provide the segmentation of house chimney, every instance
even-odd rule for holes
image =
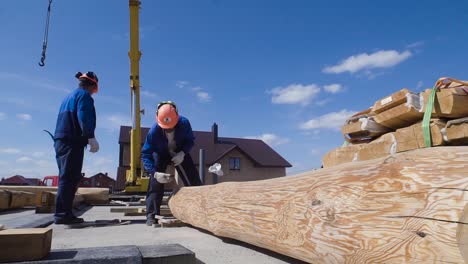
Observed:
[[[218,141],[218,125],[215,123],[213,123],[212,127],[213,139],[213,143],[215,143],[215,145]]]

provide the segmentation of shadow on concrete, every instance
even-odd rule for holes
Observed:
[[[307,262],[302,261],[273,251],[253,245],[237,240],[229,238],[217,236],[210,232],[190,225],[187,226],[209,235],[214,236],[220,239],[225,243],[235,245],[241,246],[258,252],[269,256],[288,263],[293,264],[307,264]]]
[[[75,215],[76,216],[80,216],[82,215],[93,207],[94,206],[92,206],[85,204],[81,204],[78,208],[74,208],[73,212]]]
[[[196,259],[196,264],[206,264],[204,262],[198,259]]]
[[[10,209],[2,210],[0,211],[0,215],[6,215],[8,214],[19,213],[27,211],[33,211],[36,209],[33,207],[26,207],[24,208],[14,209]]]
[[[63,251],[55,252],[53,251],[48,255],[47,260],[71,260],[75,258],[78,252],[79,251],[73,250],[69,250],[67,251]]]

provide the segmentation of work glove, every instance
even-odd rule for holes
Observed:
[[[95,153],[99,151],[99,144],[95,138],[92,138],[88,139],[89,150],[91,153]]]
[[[158,182],[163,184],[171,182],[174,178],[171,174],[158,172],[155,172],[154,175],[154,177]]]
[[[178,166],[183,162],[185,154],[183,151],[181,151],[176,154],[176,155],[172,157],[172,161],[174,164],[174,166]]]

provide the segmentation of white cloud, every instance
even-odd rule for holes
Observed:
[[[424,45],[425,42],[423,41],[419,41],[412,43],[406,46],[409,49],[416,48]]]
[[[46,154],[43,152],[33,152],[31,155],[36,158],[44,157]]]
[[[113,114],[111,115],[105,115],[99,118],[99,122],[97,122],[98,126],[106,129],[112,131],[116,131],[120,129],[120,126],[130,126],[132,122],[131,121],[130,117],[127,115],[117,114]]]
[[[112,164],[113,162],[113,160],[109,158],[103,157],[98,157],[100,158],[93,159],[93,165],[96,166],[101,166],[107,164]]]
[[[29,121],[32,120],[32,116],[29,114],[17,114],[16,117],[21,120],[25,121]]]
[[[150,97],[154,98],[157,97],[157,94],[154,93],[146,90],[143,90],[140,92],[142,96]]]
[[[63,92],[64,93],[68,93],[72,91],[72,89],[65,88],[61,88],[65,86],[54,83],[53,83],[49,80],[42,78],[37,78],[33,76],[28,76],[20,74],[14,73],[4,72],[0,72],[0,79],[9,80],[24,84],[28,87],[33,88],[41,88],[53,91]]]
[[[33,160],[32,158],[25,156],[19,158],[15,161],[20,162],[32,162]]]
[[[176,81],[176,87],[181,88],[182,88],[188,85],[190,83],[186,81]]]
[[[324,88],[325,91],[333,94],[339,93],[339,92],[343,91],[343,86],[340,84],[332,84],[328,85],[325,85]]]
[[[312,99],[320,92],[320,88],[314,84],[307,85],[297,84],[292,84],[286,87],[277,87],[268,92],[273,94],[272,99],[272,103],[277,104],[300,104],[305,105],[309,104]]]
[[[210,102],[211,100],[211,96],[206,92],[200,91],[196,93],[197,96],[200,102]]]
[[[307,121],[301,124],[300,128],[304,130],[321,129],[328,129],[339,130],[342,125],[344,124],[345,120],[357,112],[353,111],[349,111],[345,109],[338,112],[332,112]]]
[[[255,139],[259,139],[263,141],[267,144],[271,146],[273,146],[285,144],[289,142],[289,139],[287,138],[283,138],[274,134],[268,133],[266,133],[259,136],[248,136],[244,138]]]
[[[1,154],[2,153],[11,154],[17,154],[21,152],[19,149],[13,148],[2,148],[4,149],[0,149]]]
[[[370,54],[363,53],[351,56],[343,60],[338,64],[333,66],[327,67],[323,69],[323,72],[337,74],[345,72],[355,73],[361,70],[368,70],[376,68],[388,68],[396,65],[400,63],[409,58],[413,54],[408,50],[401,52],[401,53],[395,50],[381,50]]]
[[[8,119],[7,118],[7,114],[2,112],[0,112],[0,121]]]
[[[191,88],[193,92],[194,91],[197,92],[197,91],[201,91],[202,89],[202,88],[198,86],[196,87]]]

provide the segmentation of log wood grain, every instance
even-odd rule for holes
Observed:
[[[400,153],[388,158],[350,163],[297,175],[261,181],[245,182],[230,182],[209,186],[183,188],[169,200],[169,206],[175,217],[188,224],[210,231],[216,235],[236,239],[311,263],[468,263],[468,147],[437,147]]]

